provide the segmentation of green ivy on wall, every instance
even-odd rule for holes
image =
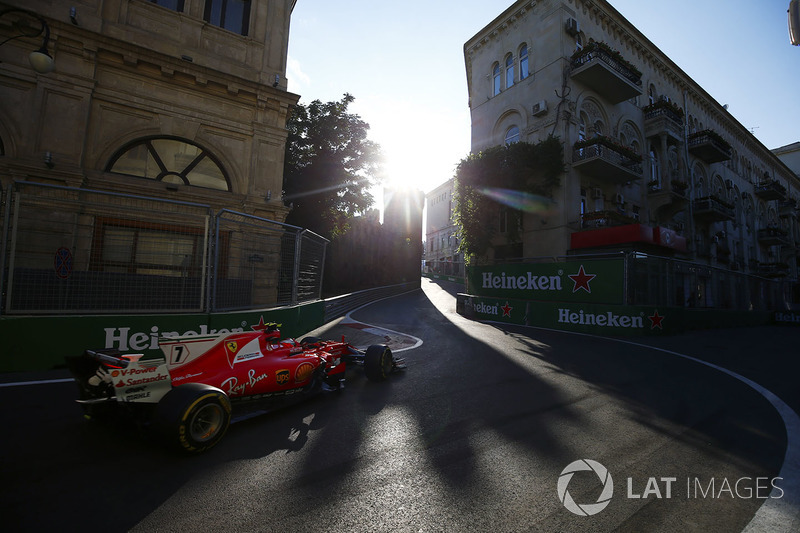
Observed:
[[[560,176],[564,171],[564,155],[562,143],[557,137],[552,136],[536,144],[520,142],[493,147],[478,153],[474,153],[461,160],[456,169],[454,220],[460,231],[459,250],[470,263],[485,256],[499,230],[499,219],[501,212],[505,207],[508,216],[505,233],[508,242],[520,242],[519,230],[524,212],[540,208],[543,204],[552,203],[552,192],[559,186]]]

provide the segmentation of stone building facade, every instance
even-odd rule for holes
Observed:
[[[458,250],[458,229],[453,219],[454,209],[454,179],[450,179],[426,194],[426,240],[424,253],[426,262],[425,272],[464,276],[463,259]]]
[[[566,169],[554,198],[559,208],[548,215],[524,214],[522,237],[524,257],[561,256],[580,253],[633,250],[694,261],[711,266],[768,277],[796,280],[800,239],[797,204],[800,197],[800,181],[794,172],[605,0],[520,0],[513,4],[466,43],[464,49],[472,123],[472,152],[514,141],[536,142],[555,134],[563,143]],[[497,237],[497,250],[505,243],[501,235]]]
[[[287,91],[286,69],[290,19],[296,0],[84,0],[71,4],[41,0],[11,1],[0,3],[0,161],[0,285],[3,291],[2,312],[200,311],[262,307],[318,297],[324,243],[317,238],[308,291],[297,286],[301,240],[309,236],[282,224],[288,212],[281,195],[288,115],[300,97]],[[46,34],[45,48],[55,61],[53,71],[40,73],[28,63],[28,54],[42,45]]]
[[[286,67],[290,17],[296,0],[84,0],[73,5],[34,0],[3,2],[0,11],[19,7],[43,18],[50,28],[48,49],[55,61],[54,72],[38,75],[27,63],[27,55],[43,38],[18,38],[0,46],[0,182],[5,191],[15,179],[211,204],[214,208],[229,208],[283,222],[287,211],[280,200],[287,115],[299,96],[286,92]],[[0,39],[16,34],[15,21],[27,18],[16,11],[0,17]]]

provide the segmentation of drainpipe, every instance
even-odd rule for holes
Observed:
[[[689,126],[688,99],[687,91],[683,90],[684,112],[685,119],[684,128],[684,152],[685,164],[687,171],[687,181],[689,184],[689,203],[687,229],[690,257],[692,261],[696,261],[695,230],[695,225],[693,215],[694,185],[694,181],[689,158],[688,138]]]

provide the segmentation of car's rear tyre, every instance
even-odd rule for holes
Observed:
[[[366,377],[372,381],[383,381],[387,379],[393,368],[393,358],[390,348],[384,345],[372,345],[365,351],[364,368]]]
[[[201,453],[213,447],[222,439],[230,424],[231,414],[230,400],[222,390],[212,386],[198,383],[190,383],[173,388],[159,403],[156,410],[156,423],[167,444],[187,453]]]

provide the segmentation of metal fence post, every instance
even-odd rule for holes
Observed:
[[[220,213],[218,213],[214,216],[212,226],[213,236],[207,235],[209,252],[209,258],[208,263],[209,267],[207,275],[209,283],[208,284],[206,300],[206,311],[211,312],[216,311],[215,303],[215,299],[217,288],[219,251],[219,241]]]
[[[5,268],[7,236],[9,231],[9,217],[11,206],[11,185],[4,196],[1,186],[0,189],[0,209],[3,215],[3,221],[2,232],[0,235],[0,315],[2,315],[4,307],[2,299],[4,294],[5,282]]]
[[[302,244],[302,238],[307,229],[296,233],[295,242],[295,250],[293,274],[291,304],[296,306],[298,302],[298,295],[300,272],[300,267]]]
[[[322,243],[323,248],[320,268],[319,281],[319,290],[317,295],[318,299],[322,299],[323,286],[325,266],[327,247],[328,242],[326,241]]]

